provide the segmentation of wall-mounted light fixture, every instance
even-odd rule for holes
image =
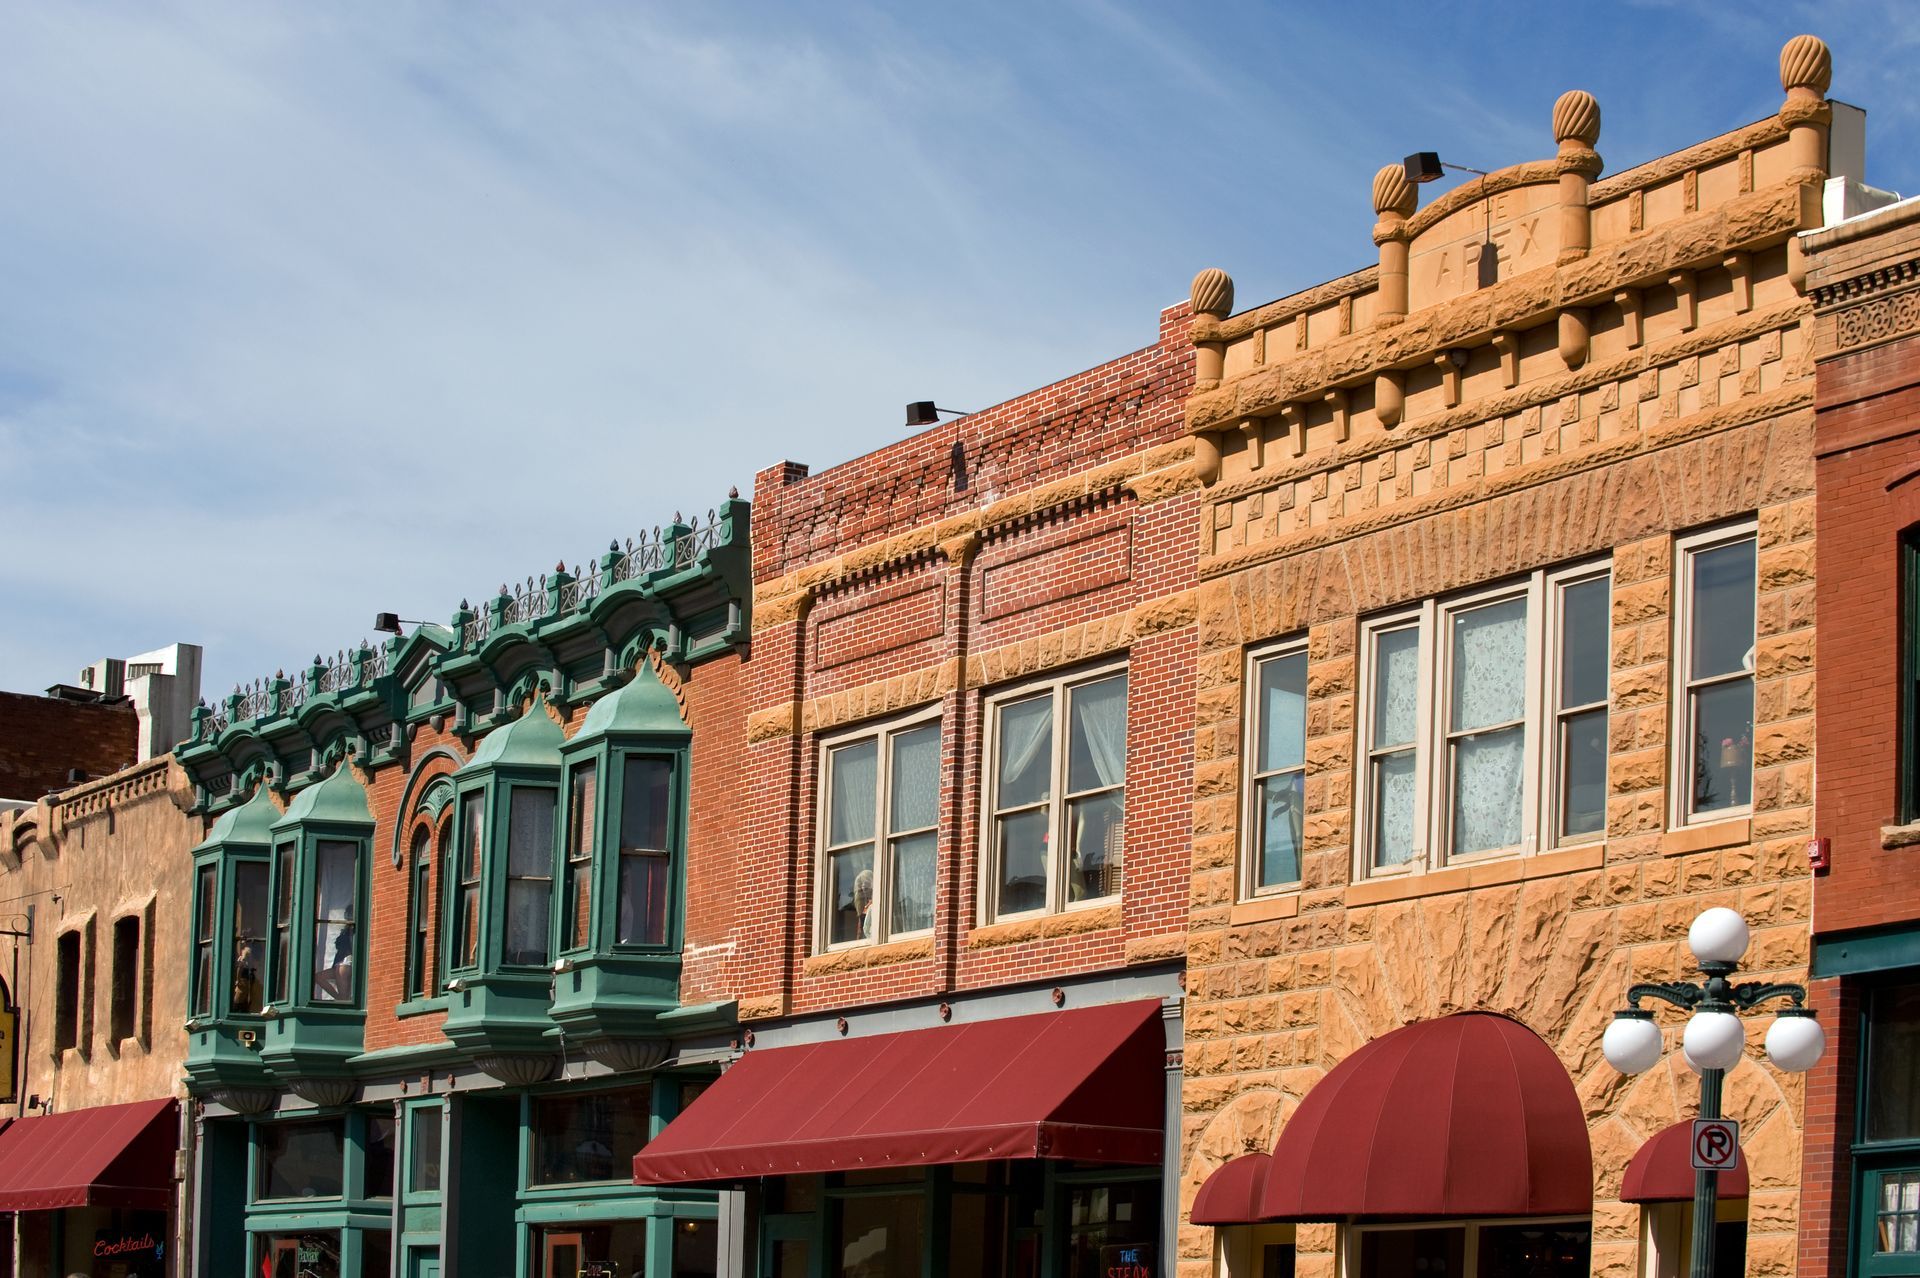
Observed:
[[[953,410],[940,408],[934,401],[913,401],[906,406],[906,426],[914,428],[927,427],[938,423],[940,413],[956,417],[969,415],[971,410]]]

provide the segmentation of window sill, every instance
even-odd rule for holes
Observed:
[[[1751,819],[1746,817],[1713,823],[1676,828],[1662,835],[1659,847],[1661,855],[1672,856],[1747,844],[1751,841]]]
[[[1267,922],[1296,917],[1300,907],[1300,892],[1298,888],[1285,893],[1251,899],[1238,903],[1231,907],[1229,918],[1230,925],[1235,926]]]
[[[803,962],[803,975],[809,977],[822,976],[900,963],[927,960],[933,956],[933,939],[929,936],[894,942],[837,950],[811,956]]]
[[[965,948],[972,950],[991,948],[1121,927],[1122,920],[1121,903],[1116,900],[1102,906],[988,925],[973,929],[968,935]]]
[[[1920,821],[1908,824],[1883,826],[1881,830],[1881,845],[1884,850],[1892,850],[1910,847],[1920,846]]]
[[[428,998],[414,999],[401,1002],[395,1009],[395,1017],[403,1019],[438,1012],[445,1012],[447,1005],[447,998],[444,994]]]
[[[1349,908],[1551,877],[1598,868],[1605,862],[1605,844],[1596,842],[1529,856],[1512,857],[1469,865],[1453,866],[1435,871],[1349,885],[1344,894],[1344,904]]]

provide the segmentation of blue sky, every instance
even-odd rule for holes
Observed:
[[[1596,93],[1610,172],[1777,110],[1779,44],[1809,29],[1835,47],[1835,96],[1869,109],[1869,181],[1920,191],[1912,78],[1920,10],[1890,4],[1368,5],[1119,3],[531,5],[481,3],[10,5],[0,9],[0,592],[0,688],[37,691],[90,661],[183,640],[206,645],[208,695],[362,638],[375,610],[443,620],[456,603],[714,501],[783,457],[822,468],[897,438],[908,399],[979,408],[1144,344],[1199,267],[1228,269],[1244,307],[1371,261],[1369,183],[1375,168],[1419,148],[1485,168],[1551,154],[1550,103],[1567,87]]]

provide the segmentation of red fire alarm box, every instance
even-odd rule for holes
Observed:
[[[1824,873],[1830,869],[1831,850],[1830,839],[1826,837],[1816,837],[1809,840],[1806,846],[1807,856],[1813,872]]]

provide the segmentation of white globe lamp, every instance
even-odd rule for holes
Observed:
[[[1701,964],[1715,963],[1736,964],[1744,955],[1751,939],[1748,925],[1738,913],[1727,907],[1715,907],[1702,912],[1691,924],[1688,935],[1689,948]]]
[[[1785,1072],[1798,1073],[1811,1069],[1823,1055],[1825,1044],[1824,1030],[1809,1010],[1793,1008],[1781,1012],[1768,1030],[1765,1040],[1767,1054],[1774,1065]]]
[[[1696,1072],[1732,1069],[1741,1059],[1744,1046],[1744,1028],[1739,1018],[1731,1012],[1695,1012],[1687,1023],[1683,1035],[1683,1054],[1688,1065]]]
[[[1662,1036],[1650,1013],[1638,1010],[1618,1012],[1603,1034],[1602,1048],[1605,1059],[1622,1074],[1635,1075],[1645,1072],[1657,1064],[1662,1053]]]

